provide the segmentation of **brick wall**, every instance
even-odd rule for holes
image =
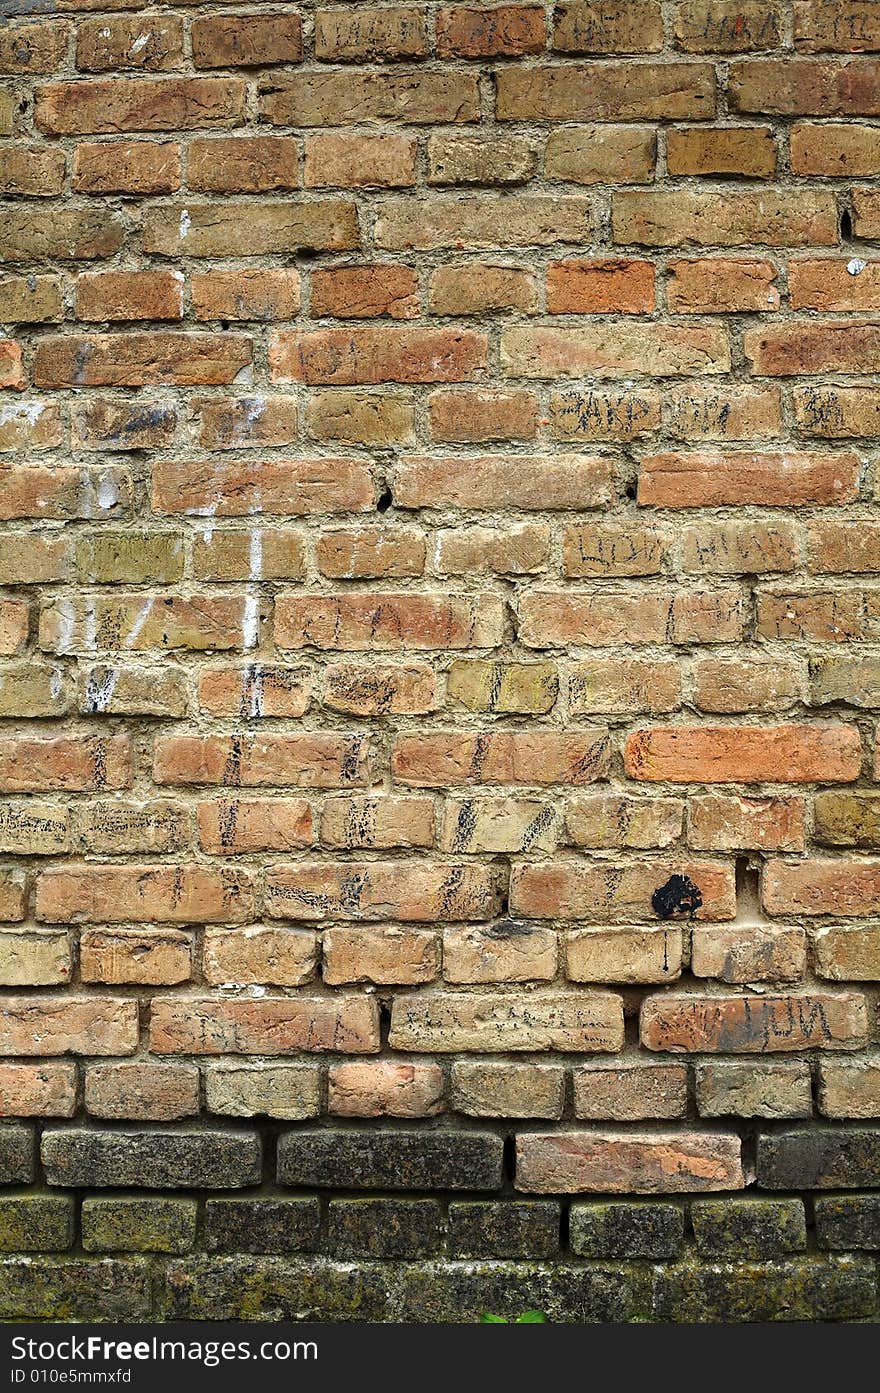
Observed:
[[[622,0],[476,7],[0,0],[0,984],[0,1316],[453,1318],[538,1305],[556,1319],[861,1319],[874,1315],[880,1240],[880,794],[873,779],[880,684],[880,524],[873,504],[880,419],[880,5],[853,0]]]

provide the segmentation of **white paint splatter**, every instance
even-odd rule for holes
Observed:
[[[133,56],[142,51],[145,46],[149,43],[149,34],[140,34],[132,43],[129,50],[129,56]]]
[[[45,405],[40,402],[20,402],[10,406],[0,407],[0,426],[21,422],[25,422],[32,427],[36,425],[45,410]]]
[[[119,672],[115,667],[106,670],[101,678],[98,677],[98,670],[93,670],[89,675],[86,687],[86,701],[87,709],[90,714],[105,713],[108,709],[118,680]]]
[[[257,646],[259,638],[259,595],[246,595],[242,621],[242,644],[245,649],[251,649]]]
[[[248,715],[252,719],[259,719],[264,716],[265,708],[265,682],[263,670],[256,664],[250,664],[242,673],[242,700],[247,702]]]
[[[249,561],[249,580],[256,582],[262,580],[263,566],[263,529],[255,529],[251,534],[250,538]]]
[[[857,276],[863,272],[866,268],[866,262],[859,258],[852,258],[847,264],[847,271],[852,276]]]
[[[60,696],[63,689],[63,670],[57,667],[52,669],[50,676],[50,694],[54,701]]]
[[[87,650],[92,651],[96,650],[97,617],[96,600],[92,598],[85,602],[83,628],[83,644]]]
[[[151,614],[155,601],[155,597],[150,597],[144,604],[140,612],[133,623],[129,632],[125,645],[129,649],[133,647],[144,626]]]
[[[106,512],[110,511],[119,501],[118,487],[114,478],[110,473],[103,473],[99,478],[97,490],[97,500],[99,508]]]
[[[191,218],[188,210],[185,209],[181,212],[179,224],[179,237],[181,241],[186,239],[191,226]]]
[[[72,600],[65,598],[57,600],[56,606],[58,622],[57,651],[61,654],[69,653],[72,649],[75,625],[75,608]]]

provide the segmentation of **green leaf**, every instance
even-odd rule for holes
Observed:
[[[506,1318],[488,1313],[483,1313],[480,1317],[480,1323],[508,1323]]]
[[[543,1312],[535,1310],[530,1310],[517,1317],[516,1323],[547,1323],[547,1317]]]

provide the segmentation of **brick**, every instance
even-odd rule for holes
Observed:
[[[667,284],[667,303],[672,314],[706,313],[769,312],[780,308],[780,295],[775,285],[776,269],[772,263],[760,259],[707,257],[694,260],[674,259],[669,262],[670,279]]]
[[[873,1057],[856,1061],[819,1060],[819,1109],[824,1117],[835,1119],[863,1118],[868,1119],[880,1117],[880,1068]]]
[[[8,802],[0,809],[0,851],[4,854],[49,855],[61,853],[70,850],[70,834],[69,811],[64,807],[30,801],[20,804]]]
[[[67,577],[67,552],[65,540],[60,537],[29,535],[3,531],[0,535],[0,583],[22,585],[51,583]]]
[[[452,1202],[449,1207],[449,1250],[452,1256],[476,1258],[521,1258],[531,1260],[556,1258],[560,1245],[560,1207],[552,1202],[512,1202],[507,1199],[499,1202]]]
[[[181,186],[181,162],[179,146],[172,141],[105,141],[79,143],[74,150],[72,187],[76,192],[91,195],[114,193],[142,194],[147,195],[175,192]]]
[[[609,461],[599,457],[571,455],[531,457],[529,471],[523,471],[517,460],[505,455],[490,455],[474,458],[416,458],[407,460],[394,470],[393,491],[397,505],[402,508],[440,507],[449,506],[482,510],[493,505],[526,510],[558,510],[599,506],[610,498],[612,475]]]
[[[766,590],[758,592],[756,633],[760,638],[809,639],[824,643],[842,643],[868,635],[872,617],[870,592],[848,591],[839,592],[827,591],[803,592]]]
[[[560,860],[554,863],[516,865],[511,875],[510,906],[513,911],[538,918],[573,920],[596,920],[607,923],[648,920],[660,911],[654,906],[657,895],[662,909],[665,904],[664,891],[687,890],[682,904],[673,901],[672,913],[696,913],[699,918],[711,921],[733,917],[735,898],[729,867],[717,862],[671,863],[667,861],[629,862],[621,868],[602,862],[591,863]],[[679,886],[684,879],[690,888]]]
[[[305,142],[304,183],[306,188],[344,187],[349,188],[368,187],[389,188],[412,187],[416,182],[417,141],[409,137],[390,134],[366,135],[324,133],[307,136]]]
[[[80,607],[64,601],[46,603],[41,611],[39,641],[43,650],[60,653],[131,650],[136,651],[159,649],[248,649],[258,646],[261,618],[259,606],[249,610],[246,599],[235,596],[213,596],[193,600],[179,595],[162,597],[161,608],[158,597],[135,593],[107,599],[86,600]]]
[[[683,534],[684,568],[689,571],[722,575],[755,574],[792,571],[797,568],[799,557],[798,537],[794,527],[786,522],[775,524],[725,522],[685,528]]]
[[[490,140],[477,136],[456,133],[451,135],[430,135],[427,143],[428,185],[455,185],[459,184],[500,185],[527,183],[537,172],[538,156],[531,141],[512,136],[497,135]]]
[[[486,337],[476,331],[426,328],[370,327],[350,329],[325,329],[302,332],[277,331],[270,337],[269,356],[271,374],[274,381],[301,381],[309,385],[339,385],[377,384],[386,381],[408,383],[470,380],[486,366]]]
[[[736,112],[759,112],[763,115],[800,116],[876,115],[879,110],[876,86],[878,65],[873,60],[856,59],[846,65],[830,60],[773,57],[736,62],[731,65],[728,86],[731,109]]]
[[[20,663],[6,663],[0,681],[0,714],[6,717],[30,718],[62,715],[70,709],[69,693],[61,670],[22,659]],[[3,624],[3,632],[0,636],[0,648],[7,647],[15,651],[23,648],[26,634],[24,623],[27,617],[17,604],[8,607],[0,606],[0,620]]]
[[[805,844],[805,800],[798,798],[747,798],[710,794],[692,797],[688,801],[688,844],[698,850],[803,851]]]
[[[506,798],[463,799],[446,801],[439,841],[441,849],[454,852],[495,852],[540,850],[553,851],[556,844],[556,818],[552,804],[538,800]],[[521,929],[512,924],[509,931],[516,934]],[[522,943],[520,947],[525,951],[528,944]]]
[[[320,1208],[316,1198],[292,1200],[230,1200],[212,1199],[207,1202],[205,1213],[205,1247],[211,1253],[284,1253],[316,1250],[320,1235]]]
[[[715,114],[714,72],[708,63],[666,63],[654,60],[648,65],[611,61],[596,61],[589,64],[543,65],[503,68],[497,73],[497,119],[528,122],[536,120],[561,121],[606,120],[618,121],[704,119]]]
[[[156,16],[119,16],[112,19],[86,19],[76,26],[76,66],[79,71],[90,72],[124,71],[134,69],[152,72],[177,69],[183,64],[183,20],[178,17]]]
[[[477,78],[465,72],[416,70],[412,72],[374,71],[355,73],[348,71],[280,75],[259,85],[260,116],[271,124],[309,127],[358,125],[371,122],[421,124],[469,122],[479,119],[479,95]]]
[[[199,1055],[236,1054],[281,1055],[305,1052],[377,1053],[379,1046],[378,1008],[374,1000],[365,996],[337,994],[334,998],[298,996],[294,998],[228,999],[213,997],[152,997],[150,1016],[150,1047],[153,1053]]]
[[[431,847],[434,837],[434,804],[432,799],[423,797],[391,795],[382,797],[344,798],[329,798],[324,801],[321,816],[321,843],[328,846],[348,849],[359,848],[386,849],[401,847]]]
[[[711,997],[681,994],[646,998],[641,1009],[641,1041],[650,1050],[710,1053],[748,1053],[797,1051],[814,1048],[853,1049],[865,1044],[867,1025],[865,999],[858,993],[805,992],[773,996],[766,994],[759,998],[732,995]]]
[[[200,192],[229,192],[254,193],[299,188],[299,146],[297,140],[281,136],[248,137],[193,139],[188,148],[187,171],[188,188]]]
[[[346,593],[335,595],[278,598],[275,613],[275,642],[280,649],[314,648],[338,651],[457,649],[467,647],[495,647],[501,640],[502,617],[500,601],[492,595],[469,597],[383,592],[381,598],[374,593]]]
[[[0,340],[0,388],[10,389],[21,391],[27,386],[27,379],[24,372],[23,357],[21,346],[11,340]]]
[[[187,810],[176,804],[155,800],[145,803],[133,803],[114,800],[93,802],[77,810],[76,826],[79,836],[92,852],[111,854],[134,852],[151,853],[165,853],[184,848],[189,842],[189,819]]]
[[[875,1195],[818,1196],[814,1203],[815,1226],[820,1247],[828,1249],[876,1249],[880,1244],[880,1199]]]
[[[739,1189],[745,1184],[740,1158],[740,1140],[733,1135],[691,1132],[643,1134],[631,1132],[614,1134],[595,1131],[520,1134],[517,1139],[515,1188],[534,1193],[667,1193]]]
[[[140,320],[182,319],[183,313],[183,277],[181,272],[107,272],[85,273],[78,278],[76,290],[77,318],[85,320]]]
[[[310,675],[303,670],[250,664],[244,669],[234,668],[205,670],[199,675],[198,692],[200,708],[210,714],[236,716],[240,719],[253,719],[276,716],[299,717],[308,710],[310,703]]]
[[[656,1260],[677,1257],[684,1243],[684,1211],[678,1204],[670,1203],[612,1201],[607,1203],[575,1203],[570,1206],[570,1245],[573,1253],[592,1258],[638,1258]]]
[[[492,574],[516,576],[538,573],[547,569],[549,561],[550,535],[546,526],[524,524],[518,527],[506,529],[473,528],[444,531],[435,534],[434,570],[440,575],[477,575]]]
[[[0,1182],[4,1185],[33,1182],[34,1178],[34,1161],[35,1153],[33,1129],[20,1126],[7,1126],[0,1130]]]
[[[488,194],[434,194],[424,204],[409,197],[389,198],[380,205],[375,228],[376,246],[391,250],[428,250],[452,248],[463,245],[474,249],[541,246],[564,242],[580,243],[590,238],[591,206],[589,199],[575,195],[550,196],[524,193],[513,201],[500,195]]]
[[[238,985],[261,984],[284,986],[299,986],[314,978],[317,957],[317,945],[314,935],[280,930],[273,927],[253,926],[240,931],[218,930],[205,932],[203,955],[203,973],[206,981],[214,985],[234,983]]]
[[[880,325],[872,323],[814,320],[806,323],[747,331],[744,342],[746,354],[757,373],[770,376],[809,375],[827,372],[860,373],[874,372],[874,363],[880,361]]]
[[[843,725],[817,724],[764,727],[667,727],[637,732],[627,739],[625,758],[627,771],[632,778],[678,782],[779,782],[850,781],[858,776],[861,764],[861,742],[856,728]]]
[[[427,400],[429,427],[432,439],[445,442],[472,443],[501,439],[533,439],[537,432],[538,406],[534,394],[524,390],[490,391],[483,389],[441,389],[431,393]]]
[[[857,536],[850,538],[850,545],[844,546],[845,533],[848,537],[852,530],[834,522],[819,522],[807,530],[807,545],[810,567],[812,571],[838,573],[854,570],[866,572],[880,570],[880,531],[869,522],[860,523]]]
[[[556,933],[541,926],[505,919],[486,926],[445,929],[443,937],[443,974],[446,981],[458,984],[522,981],[550,981],[556,976],[558,953]]]
[[[689,129],[671,129],[667,135],[667,167],[670,174],[678,176],[736,176],[752,178],[772,178],[776,171],[776,149],[771,127],[705,127]]]
[[[252,270],[194,272],[190,279],[193,313],[196,320],[264,320],[293,318],[300,309],[300,274],[293,267]]]
[[[136,131],[196,129],[213,126],[230,126],[240,122],[244,112],[245,83],[237,79],[209,78],[117,79],[51,83],[38,87],[35,92],[34,125],[48,135],[69,135]]]
[[[255,461],[236,458],[195,463],[163,459],[155,462],[153,470],[153,506],[155,511],[213,517],[251,517],[265,513],[283,516],[307,516],[315,513],[362,512],[373,507],[375,494],[369,467],[360,461],[332,458]]]
[[[650,434],[660,427],[660,396],[655,392],[606,391],[587,388],[551,393],[549,404],[549,422],[552,436],[562,440],[631,440]],[[618,529],[618,535],[631,536],[634,528]],[[608,530],[614,535],[613,525]]]
[[[861,1188],[872,1183],[871,1175],[876,1173],[878,1143],[880,1136],[877,1129],[841,1128],[817,1128],[810,1132],[798,1129],[759,1135],[757,1143],[757,1185],[764,1189],[834,1189]]]
[[[266,907],[270,917],[312,921],[331,918],[359,921],[382,921],[392,918],[410,922],[486,920],[494,917],[498,907],[496,879],[491,870],[481,866],[425,862],[351,862],[302,862],[271,870],[266,877]]]
[[[335,579],[418,577],[424,572],[426,553],[426,540],[422,533],[414,529],[367,526],[355,529],[326,531],[316,541],[316,562],[322,574]]]
[[[783,6],[774,3],[768,4],[760,0],[681,0],[675,10],[674,33],[677,46],[687,51],[698,52],[739,52],[772,48],[782,45],[784,30]]]
[[[835,51],[849,52],[870,51],[880,48],[880,30],[877,23],[878,17],[870,4],[862,3],[824,4],[819,0],[796,0],[794,8],[794,35],[796,48],[806,52]]]
[[[127,668],[99,665],[81,673],[78,707],[81,714],[92,715],[104,714],[117,715],[184,716],[187,708],[187,697],[182,673],[176,670],[134,667]]]
[[[312,840],[311,806],[303,799],[263,800],[233,798],[200,802],[197,807],[199,841],[203,849],[213,855],[236,855],[271,850],[293,850],[310,844]]]
[[[310,1065],[227,1065],[209,1066],[204,1070],[206,1103],[208,1111],[219,1115],[244,1117],[263,1116],[299,1122],[317,1115],[320,1111],[321,1081],[319,1069]],[[208,1230],[212,1228],[210,1211],[213,1202],[208,1201]]]
[[[873,658],[851,657],[847,655],[815,658],[810,663],[810,690],[811,700],[816,706],[840,700],[859,707],[877,705],[877,694],[880,689],[880,670]]]
[[[85,1072],[85,1107],[90,1115],[105,1119],[132,1119],[140,1121],[170,1121],[197,1114],[199,1107],[199,1087],[198,1070],[188,1065],[118,1064],[89,1065]]]
[[[614,243],[662,247],[692,244],[703,246],[734,246],[745,243],[773,246],[836,245],[838,238],[836,205],[831,192],[763,187],[760,192],[739,189],[735,194],[686,188],[651,191],[615,191],[611,199]]]
[[[519,996],[484,995],[447,993],[435,996],[423,993],[414,996],[398,995],[393,999],[390,1040],[391,1048],[416,1052],[453,1053],[487,1053],[556,1050],[583,1052],[619,1050],[623,1039],[622,998],[607,992],[580,992],[568,995],[543,991]]]
[[[814,802],[814,837],[822,845],[857,847],[863,849],[876,849],[880,844],[880,799],[873,793],[825,792],[816,795]]]
[[[462,706],[468,710],[500,713],[541,714],[551,710],[557,698],[559,685],[556,671],[552,664],[530,663],[496,663],[486,660],[457,659],[452,663],[447,676],[447,697],[450,703]]]
[[[788,269],[789,297],[792,308],[825,311],[852,311],[875,310],[880,308],[880,262],[867,262],[858,275],[852,275],[847,268],[850,263],[829,258],[791,261]]]
[[[21,1195],[0,1200],[0,1250],[15,1252],[62,1252],[71,1248],[73,1244],[75,1213],[74,1201],[69,1197],[36,1195]]]
[[[770,913],[819,915],[830,914],[844,918],[876,913],[880,891],[880,865],[873,861],[824,860],[815,858],[798,862],[770,861],[766,864],[762,892],[764,908]]]
[[[753,1258],[781,1258],[787,1253],[805,1250],[807,1238],[803,1202],[798,1199],[772,1201],[752,1198],[747,1200],[695,1201],[690,1210],[696,1248],[702,1257]]]
[[[97,1188],[121,1186],[154,1189],[186,1187],[235,1188],[259,1183],[261,1167],[261,1144],[255,1133],[128,1131],[58,1129],[44,1135],[41,1155],[49,1184]]]
[[[330,62],[383,62],[427,57],[428,50],[424,12],[412,6],[383,8],[367,6],[357,8],[329,9],[319,8],[315,15],[315,55],[317,59]]]
[[[64,20],[49,19],[44,17],[34,22],[9,24],[0,40],[0,73],[12,76],[22,76],[32,74],[47,74],[57,71],[62,65],[65,57],[70,25]]]
[[[0,932],[0,980],[4,986],[52,986],[66,984],[70,979],[72,967],[69,937],[65,934],[25,932],[20,933],[12,932]],[[25,917],[24,900],[24,882],[3,876],[0,880],[0,920],[20,920]]]
[[[0,240],[0,262],[24,262],[39,263],[55,259],[76,261],[100,259],[112,256],[121,248],[124,236],[124,228],[117,214],[85,209],[57,209],[49,219],[44,214],[26,209],[14,209],[4,211],[4,224]]]
[[[247,223],[243,223],[239,204],[192,203],[176,218],[170,216],[167,208],[148,209],[144,216],[143,243],[145,252],[170,257],[186,256],[204,258],[289,254],[301,251],[342,251],[359,246],[357,210],[354,203],[346,200],[323,200],[316,204],[289,199],[281,203],[249,203]]]
[[[4,157],[0,172],[0,194],[7,196],[48,197],[62,193],[66,167],[65,152],[34,145],[19,144],[8,147],[4,150]]]
[[[431,271],[428,283],[428,294],[431,311],[440,316],[478,315],[488,311],[515,309],[532,314],[537,308],[537,289],[535,275],[526,268],[494,265],[484,262],[472,262],[463,267],[456,265],[442,265]]]
[[[301,19],[299,13],[253,14],[204,16],[194,19],[191,26],[193,64],[198,69],[245,67],[300,62],[303,55]]]
[[[329,928],[323,935],[322,964],[323,981],[330,985],[360,982],[413,985],[434,980],[438,973],[438,958],[436,936],[432,930],[415,930],[393,926],[388,928],[364,929]]]
[[[510,4],[488,7],[451,7],[442,9],[437,13],[436,28],[437,54],[442,58],[480,59],[513,57],[542,52],[546,43],[544,8],[537,5]]]
[[[88,1252],[180,1253],[189,1251],[195,1245],[197,1214],[196,1202],[192,1200],[105,1198],[91,1195],[83,1200],[81,1215],[83,1248]]]
[[[148,406],[98,398],[73,407],[72,420],[74,441],[79,448],[91,451],[128,451],[146,449],[163,449],[173,445],[177,431],[178,419],[175,407],[164,405]]]
[[[815,929],[811,935],[814,950],[816,976],[832,980],[880,981],[880,933],[874,928],[823,926]]]
[[[610,320],[597,324],[576,327],[517,327],[504,330],[501,337],[501,364],[505,375],[540,379],[544,378],[597,376],[603,378],[643,374],[654,377],[714,374],[729,370],[729,346],[723,330],[710,325],[667,326],[651,323],[639,324]]]
[[[472,1061],[454,1061],[451,1070],[451,1102],[456,1111],[472,1116],[507,1118],[538,1118],[559,1119],[562,1115],[565,1091],[565,1074],[562,1066]]]
[[[352,1061],[330,1066],[328,1074],[328,1110],[332,1115],[350,1117],[376,1117],[387,1116],[409,1118],[432,1116],[442,1111],[444,1086],[442,1070],[433,1064],[382,1061],[370,1062]]]
[[[826,177],[872,176],[880,171],[880,146],[876,127],[856,124],[796,122],[792,126],[790,136],[790,156],[792,171],[798,175]]]
[[[35,1319],[50,1321],[60,1308],[74,1320],[145,1320],[151,1309],[150,1275],[139,1261],[71,1259],[60,1263],[54,1255],[43,1259],[30,1256],[3,1259],[0,1263],[3,1284],[0,1311],[4,1320]]]
[[[417,317],[419,309],[418,280],[412,268],[389,263],[314,271],[312,278],[311,311],[313,317],[356,318],[374,318],[387,316],[396,320]]]
[[[600,5],[574,1],[556,6],[552,47],[560,52],[593,54],[636,53],[656,52],[663,48],[663,25],[660,5],[653,0],[639,0],[634,4],[619,0]]]
[[[401,1190],[499,1190],[502,1178],[502,1139],[492,1133],[353,1129],[333,1135],[328,1131],[303,1129],[281,1135],[278,1145],[278,1180],[283,1185]]]
[[[683,1118],[687,1113],[687,1068],[678,1064],[652,1064],[592,1064],[578,1067],[573,1070],[575,1117],[586,1120],[626,1122],[653,1119]]]
[[[595,593],[532,591],[523,596],[519,609],[519,638],[529,648],[581,646],[600,646],[627,641],[633,644],[663,643],[719,642],[739,638],[742,626],[739,596],[732,589],[690,594],[655,590],[649,600],[640,592],[618,592],[613,598]]]
[[[0,788],[4,793],[58,791],[93,791],[108,788],[126,788],[131,782],[131,750],[128,736],[78,738],[61,736],[48,739],[34,737],[11,737],[0,740]]]
[[[700,1115],[704,1117],[719,1117],[723,1116],[775,1118],[810,1118],[812,1111],[811,1078],[808,1062],[799,1060],[749,1062],[698,1062],[695,1073],[696,1101]]]
[[[741,983],[798,981],[804,976],[806,965],[806,939],[802,929],[759,924],[718,926],[710,930],[694,928],[691,937],[691,971],[699,978],[712,978],[729,983]]]
[[[110,984],[126,982],[149,985],[172,985],[189,979],[192,972],[192,949],[190,937],[181,931],[122,930],[116,931],[90,929],[82,933],[80,944],[81,977],[83,981]]]
[[[544,170],[547,178],[586,185],[609,183],[647,183],[653,180],[656,157],[656,135],[653,128],[634,126],[586,125],[549,130],[545,150]]]
[[[440,1205],[435,1201],[406,1199],[399,1201],[388,1199],[331,1199],[328,1208],[328,1248],[346,1260],[356,1257],[362,1258],[409,1259],[431,1255],[438,1250],[442,1225]]]
[[[309,434],[318,440],[341,441],[356,445],[384,448],[396,443],[413,444],[415,437],[415,408],[411,396],[404,394],[330,389],[313,393],[308,403],[306,421]]]
[[[191,410],[198,413],[200,421],[199,440],[204,447],[210,449],[269,448],[294,444],[298,433],[298,410],[295,398],[283,396],[270,397],[262,396],[235,398],[195,398],[190,401]]]
[[[36,918],[49,923],[103,922],[190,923],[241,922],[251,916],[253,890],[245,873],[225,869],[215,870],[198,866],[144,866],[90,865],[86,868],[74,866],[42,872],[37,885]]]
[[[676,980],[682,969],[682,935],[679,929],[607,930],[590,928],[577,930],[569,934],[566,944],[566,974],[569,980],[578,982],[630,984]]]
[[[31,275],[27,276],[0,277],[0,316],[4,323],[40,323],[62,318],[62,290],[60,277],[52,275]]]
[[[880,222],[880,211],[874,189],[856,189],[853,194],[854,226],[857,236],[872,238],[876,236],[876,230]]]
[[[600,729],[568,733],[501,731],[479,735],[468,732],[397,737],[392,754],[392,775],[399,782],[419,787],[446,787],[472,783],[489,784],[586,784],[607,774],[610,754],[606,733]]]
[[[381,716],[387,714],[422,714],[435,710],[438,704],[436,678],[432,668],[425,664],[386,665],[380,664],[331,663],[326,667],[323,703],[328,708],[360,716]]]
[[[565,812],[565,826],[567,837],[573,845],[594,848],[629,847],[643,849],[661,848],[675,842],[681,834],[684,803],[677,799],[632,798],[625,795],[599,793],[579,795],[567,801]]]
[[[91,995],[83,998],[29,995],[20,997],[7,995],[0,1024],[0,1056],[48,1056],[66,1054],[103,1055],[115,1056],[135,1053],[139,1033],[137,1001]],[[38,1096],[46,1102],[45,1079],[38,1080],[32,1076],[26,1086],[38,1089]],[[60,1082],[54,1077],[49,1085],[53,1099]],[[65,1105],[70,1096],[65,1090]]]
[[[249,369],[252,357],[251,339],[238,335],[216,336],[194,333],[140,332],[125,334],[98,334],[41,339],[34,359],[33,378],[36,385],[47,387],[180,385],[184,386],[217,385],[232,382],[243,369]]]
[[[156,784],[224,785],[228,787],[277,786],[279,782],[298,787],[343,787],[367,782],[368,741],[364,736],[315,731],[291,735],[171,735],[159,737],[155,743],[153,777]]]
[[[654,305],[654,267],[650,262],[635,260],[612,260],[595,258],[588,260],[549,262],[547,270],[547,309],[550,314],[615,313],[639,314],[652,312]]]

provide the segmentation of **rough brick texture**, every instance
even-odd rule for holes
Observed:
[[[880,132],[880,6],[848,0],[521,0],[509,4],[0,0],[0,1186],[0,1319],[451,1319],[538,1306],[556,1320],[823,1320],[875,1318],[880,1217],[880,475]]]

